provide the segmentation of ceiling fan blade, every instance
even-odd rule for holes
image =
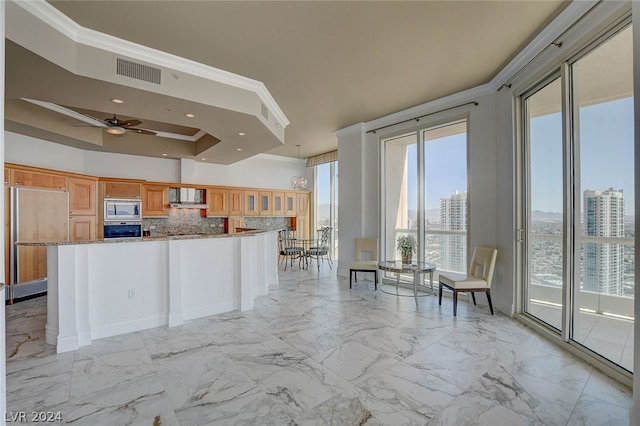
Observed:
[[[32,103],[75,119],[86,123],[93,126],[102,128],[109,127],[104,121],[88,115],[80,113],[50,102],[40,101],[32,99],[24,98],[20,98],[26,101]]]
[[[137,126],[143,123],[139,120],[128,120],[126,121],[120,121],[118,125],[122,127],[126,127]]]
[[[139,134],[148,135],[156,135],[156,132],[151,131],[143,129],[134,128],[126,127],[125,129],[128,131]]]

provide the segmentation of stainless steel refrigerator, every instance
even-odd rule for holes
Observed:
[[[6,260],[5,266],[9,272],[7,297],[10,301],[46,292],[47,286],[47,275],[46,246],[18,246],[14,242],[57,242],[69,240],[69,203],[68,192],[47,190],[11,187],[5,189],[5,202],[8,207],[5,211],[5,216]]]

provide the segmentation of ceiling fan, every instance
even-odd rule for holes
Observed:
[[[106,126],[106,132],[111,134],[118,135],[124,134],[126,130],[127,131],[139,134],[148,135],[156,135],[156,132],[152,131],[133,127],[143,123],[139,120],[121,120],[114,114],[112,118],[107,118],[102,120],[98,119],[95,120],[102,121]],[[95,126],[98,127],[103,127],[101,126]]]
[[[196,134],[184,134],[159,131],[153,131],[134,127],[143,123],[139,120],[119,120],[115,114],[112,118],[100,119],[88,114],[79,112],[63,106],[50,102],[26,98],[20,98],[25,101],[72,118],[87,124],[72,124],[72,126],[87,126],[97,128],[104,128],[108,133],[116,135],[121,135],[128,131],[134,133],[145,135],[154,135],[167,138],[189,141],[194,142],[205,134],[201,129]]]
[[[72,124],[72,126],[86,126],[106,129],[106,132],[115,135],[122,135],[127,131],[139,134],[148,135],[157,135],[157,132],[134,127],[143,123],[139,120],[121,120],[114,114],[112,118],[100,119],[87,114],[78,112],[54,103],[26,98],[22,98],[23,100],[76,119],[85,123],[84,125],[78,124]]]

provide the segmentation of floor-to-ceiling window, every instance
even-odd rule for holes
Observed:
[[[328,161],[315,165],[315,189],[314,194],[315,198],[314,203],[315,208],[314,215],[315,218],[314,229],[316,233],[320,228],[327,227],[332,227],[330,254],[332,259],[337,259],[338,253],[338,237],[339,233],[338,224],[338,161]]]
[[[400,259],[397,249],[398,236],[412,234],[419,244],[413,258],[436,263],[439,270],[462,272],[467,271],[467,140],[466,119],[421,129],[387,139],[382,142],[384,175],[383,182],[384,210],[382,214],[382,256],[388,260]]]
[[[524,268],[524,311],[551,327],[565,340],[574,342],[629,371],[633,371],[634,273],[635,262],[634,255],[635,214],[634,209],[634,169],[632,31],[631,24],[619,24],[583,50],[580,54],[559,66],[557,73],[542,81],[523,96],[524,165],[525,218],[523,262]]]

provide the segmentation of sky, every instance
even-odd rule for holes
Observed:
[[[604,190],[611,187],[623,190],[625,198],[625,215],[634,215],[634,207],[633,97],[622,99],[580,108],[580,150],[581,190]],[[533,118],[531,122],[531,135],[532,139],[530,160],[532,164],[532,210],[562,213],[562,138],[561,117],[559,113],[555,113]],[[425,159],[426,185],[426,209],[440,208],[440,198],[445,198],[458,191],[466,191],[467,179],[466,134],[462,133],[426,142]],[[408,146],[409,188],[409,209],[417,210],[417,144]],[[318,182],[327,182],[326,192],[319,184],[319,204],[329,204],[329,164],[318,167]]]
[[[625,215],[634,215],[634,166],[633,129],[633,97],[582,107],[580,111],[580,192],[587,190],[605,190],[611,187],[623,190],[625,201]],[[562,140],[561,117],[558,113],[533,118],[531,122],[531,167],[532,209],[550,212],[562,212]]]
[[[456,192],[466,192],[467,186],[466,132],[426,142],[425,154],[425,164],[426,184],[425,189],[426,197],[425,202],[427,210],[440,208],[440,199],[449,197]],[[417,166],[416,162],[417,150],[417,143],[408,147],[408,168],[409,182],[408,187],[409,199],[408,208],[412,210],[417,209]]]

